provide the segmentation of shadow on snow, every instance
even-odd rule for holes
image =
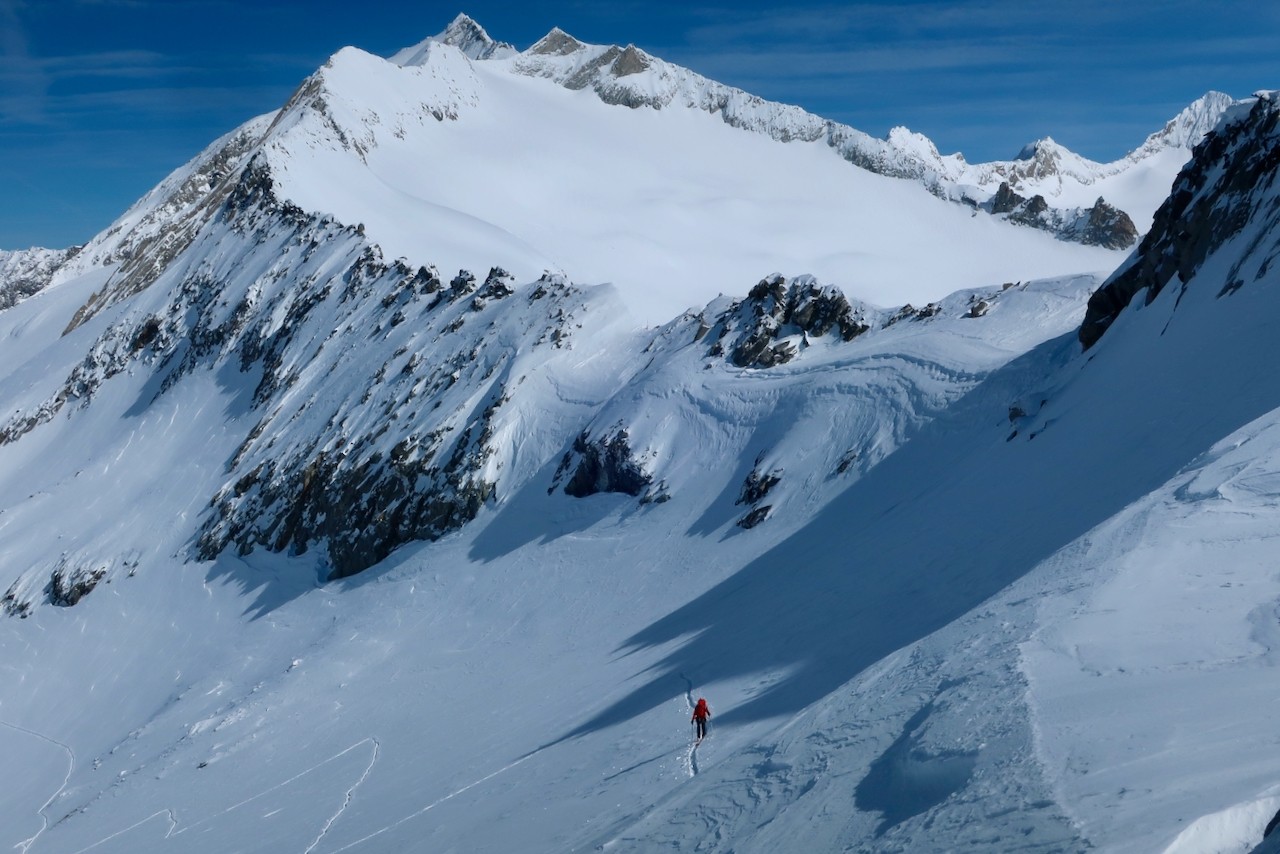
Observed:
[[[1091,378],[1105,386],[1104,395],[1070,396],[1070,383],[1085,367],[1073,334],[1048,342],[999,370],[828,505],[799,531],[702,595],[629,638],[619,650],[628,652],[686,641],[643,674],[644,684],[564,736],[571,738],[627,721],[672,698],[680,673],[702,684],[771,671],[789,674],[740,706],[720,710],[717,723],[725,725],[793,714],[837,689],[873,663],[941,628],[1020,578],[1043,560],[1165,482],[1211,444],[1274,406],[1265,394],[1240,395],[1225,386],[1190,400],[1179,391],[1176,370],[1160,390],[1149,393],[1123,360]],[[1045,365],[1067,365],[1063,409],[1033,441],[1025,434],[1010,440],[1009,403],[1045,378]],[[1134,425],[1194,424],[1194,428],[1143,430]],[[1099,412],[1088,404],[1101,399],[1115,411]]]

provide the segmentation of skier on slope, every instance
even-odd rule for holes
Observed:
[[[699,742],[705,737],[706,733],[707,720],[711,715],[707,701],[703,698],[699,698],[693,712],[691,719],[691,723],[696,723],[697,730],[697,741]]]

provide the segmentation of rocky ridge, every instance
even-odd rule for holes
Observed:
[[[1062,240],[1126,249],[1137,242],[1130,216],[1104,200],[1091,208],[1060,207],[1047,197],[1063,178],[1086,186],[1126,170],[1146,158],[1169,148],[1189,148],[1232,102],[1228,96],[1212,91],[1196,101],[1126,157],[1111,164],[1096,163],[1073,153],[1047,138],[1027,146],[1014,160],[971,165],[959,154],[942,156],[930,139],[898,126],[882,139],[814,115],[798,107],[774,103],[714,81],[652,55],[634,45],[590,45],[556,27],[524,52],[508,51],[506,45],[485,54],[495,43],[484,33],[484,47],[474,58],[502,59],[515,73],[549,79],[572,90],[591,90],[605,103],[632,108],[664,109],[674,104],[718,115],[729,126],[767,135],[779,141],[823,142],[852,164],[885,176],[917,181],[938,197],[986,210],[1002,184],[1030,194],[1033,209],[1014,223],[1047,231]],[[472,20],[461,15],[444,32],[393,56],[392,61],[408,66],[425,62],[431,43],[460,44],[460,32],[484,31]]]
[[[80,251],[80,246],[63,250],[55,250],[40,248],[12,251],[0,251],[0,310],[7,309],[40,291],[50,283],[57,271]]]
[[[1157,211],[1154,224],[1131,259],[1106,281],[1091,298],[1078,337],[1086,348],[1093,346],[1140,292],[1148,305],[1170,283],[1189,282],[1208,258],[1234,239],[1249,240],[1227,272],[1219,296],[1225,297],[1264,277],[1279,256],[1280,212],[1272,196],[1280,159],[1280,111],[1275,93],[1260,93],[1252,103],[1239,106],[1195,148],[1193,158],[1179,176],[1168,199]]]

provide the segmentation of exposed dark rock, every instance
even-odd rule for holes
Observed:
[[[1090,209],[1061,209],[1052,207],[1042,195],[1037,194],[1028,199],[1015,192],[1008,182],[1002,182],[994,195],[983,207],[991,214],[1004,217],[1008,222],[1049,232],[1063,240],[1114,249],[1128,248],[1137,242],[1138,232],[1129,216],[1100,197]]]
[[[571,453],[562,461],[561,468],[566,472],[576,456],[577,465],[564,488],[565,493],[574,497],[583,497],[605,492],[618,492],[637,497],[650,485],[652,478],[633,457],[627,432],[619,428],[613,435],[605,435],[593,441],[585,431],[575,439]]]
[[[761,471],[756,468],[746,477],[739,497],[735,504],[755,504],[762,500],[780,481],[784,471],[780,469],[765,471]],[[758,466],[760,461],[756,460]]]
[[[1138,293],[1145,291],[1148,304],[1175,278],[1185,284],[1193,279],[1208,255],[1240,232],[1254,216],[1267,218],[1259,234],[1274,234],[1280,230],[1280,212],[1270,199],[1270,186],[1280,165],[1280,135],[1276,133],[1280,107],[1266,98],[1259,98],[1245,119],[1230,123],[1207,135],[1195,148],[1191,160],[1176,179],[1171,195],[1160,207],[1134,258],[1099,288],[1090,299],[1078,336],[1085,349],[1093,346]],[[1270,259],[1257,256],[1272,250],[1255,240],[1225,279],[1228,285],[1243,279],[1239,272],[1245,262],[1257,264],[1258,276],[1265,274]],[[1225,296],[1239,288],[1228,288],[1219,292]]]
[[[837,474],[844,474],[850,470],[860,457],[859,453],[854,450],[850,450],[843,455],[837,464],[836,471]]]
[[[1280,811],[1278,811],[1268,822],[1264,829],[1263,837],[1264,839],[1269,838],[1280,824]]]
[[[93,590],[106,574],[106,570],[101,568],[89,569],[70,569],[64,564],[53,572],[47,590],[49,602],[55,606],[68,607],[76,605],[81,599]]]
[[[21,579],[12,585],[0,599],[0,606],[8,616],[16,616],[23,619],[29,616],[33,604],[28,600],[19,597],[17,588]]]
[[[447,296],[448,301],[455,301],[474,292],[476,288],[476,276],[469,271],[465,270],[460,270],[458,274],[451,281]]]
[[[1037,194],[1017,205],[1009,214],[1007,219],[1011,222],[1032,227],[1043,228],[1050,230],[1048,221],[1043,217],[1049,210],[1049,205],[1042,195]]]
[[[884,325],[888,327],[903,321],[916,321],[927,320],[936,316],[941,312],[941,305],[937,303],[930,303],[925,306],[917,309],[910,304],[905,305],[886,321]]]
[[[493,267],[490,271],[484,283],[477,291],[471,305],[472,311],[481,311],[490,300],[502,299],[512,295],[515,291],[511,284],[514,280],[513,276],[500,267]]]
[[[558,28],[555,28],[529,49],[530,54],[543,55],[557,55],[561,56],[570,54],[582,49],[584,44]]]
[[[726,337],[731,342],[730,361],[738,367],[766,368],[788,362],[800,352],[795,342],[783,339],[798,337],[806,341],[809,336],[820,337],[835,332],[844,341],[851,341],[871,328],[863,308],[856,309],[837,288],[820,286],[809,276],[788,283],[784,277],[776,275],[760,281],[749,293],[747,299],[731,308],[720,320],[720,334],[708,355],[717,356],[724,352]]]
[[[628,45],[613,63],[612,72],[615,77],[622,77],[642,72],[649,67],[649,62],[643,53],[636,49],[634,45]]]
[[[642,497],[640,503],[643,505],[665,503],[671,499],[668,487],[665,481],[661,481],[646,492]]]
[[[437,539],[471,521],[494,495],[495,485],[480,474],[491,454],[489,422],[504,399],[499,397],[462,430],[448,452],[445,431],[401,440],[385,457],[375,452],[366,455],[318,453],[303,466],[289,459],[279,465],[261,464],[215,498],[214,517],[201,536],[197,551],[203,559],[212,559],[232,542],[243,555],[257,546],[300,554],[318,542],[326,545],[334,579],[353,575],[376,563],[407,542]]]
[[[153,316],[147,318],[139,328],[133,339],[130,349],[135,353],[153,344],[160,336],[162,327],[160,319]]]
[[[1086,245],[1095,245],[1110,249],[1125,249],[1137,243],[1139,235],[1137,228],[1127,213],[1106,203],[1104,199],[1099,197],[1092,208],[1088,209],[1088,216],[1080,232],[1079,242]]]
[[[983,299],[976,299],[970,306],[965,316],[969,318],[978,318],[987,314],[991,307],[991,302]]]
[[[772,509],[771,505],[764,505],[753,509],[736,522],[736,525],[745,529],[751,529],[767,519],[770,514]]]
[[[995,214],[1005,214],[1010,213],[1027,200],[1013,191],[1008,182],[1002,182],[990,202],[990,213]]]

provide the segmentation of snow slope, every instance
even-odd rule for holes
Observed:
[[[614,283],[637,320],[653,325],[776,270],[813,274],[881,306],[932,301],[954,289],[1111,268],[1121,257],[1113,251],[1062,243],[1034,230],[1016,228],[936,199],[917,183],[890,179],[851,167],[822,142],[779,142],[763,135],[744,133],[695,108],[625,109],[541,79],[510,74],[500,62],[472,62],[448,45],[434,45],[420,65],[405,68],[350,48],[336,55],[286,111],[264,147],[283,196],[307,210],[330,213],[346,224],[360,223],[387,255],[449,271],[499,265],[528,281],[550,268],[580,281]]]
[[[395,850],[426,845],[443,850],[563,850],[583,844],[582,832],[621,821],[666,798],[718,755],[775,726],[766,716],[733,717],[787,674],[777,663],[745,675],[688,670],[687,678],[708,688],[724,726],[694,757],[681,747],[687,683],[676,673],[664,679],[653,708],[633,703],[626,728],[595,721],[644,682],[651,651],[618,657],[609,651],[806,523],[808,515],[920,422],[1048,329],[1068,330],[1093,281],[1082,279],[1004,291],[985,317],[969,318],[969,294],[948,302],[933,319],[905,319],[845,344],[821,340],[771,373],[722,365],[705,372],[707,340],[694,342],[689,318],[662,332],[650,347],[652,366],[621,387],[599,419],[634,423],[637,445],[658,452],[654,470],[667,481],[671,500],[644,507],[628,496],[546,494],[556,453],[525,486],[513,486],[468,529],[433,545],[404,547],[376,570],[323,586],[316,557],[223,556],[208,565],[189,560],[190,540],[240,436],[254,425],[249,401],[257,378],[228,364],[191,372],[154,400],[155,381],[143,366],[115,374],[95,390],[92,404],[38,427],[3,449],[9,489],[40,488],[35,498],[9,491],[5,509],[7,566],[38,566],[17,589],[19,597],[60,566],[92,566],[101,555],[125,556],[79,604],[66,610],[35,600],[26,619],[5,619],[6,634],[25,649],[0,699],[8,732],[60,779],[14,808],[15,842],[36,837],[31,850],[280,850]],[[763,448],[784,472],[776,514],[750,532],[735,528],[736,496],[746,469]],[[70,287],[44,293],[13,310],[18,321],[73,309]],[[842,424],[840,444],[822,448],[852,392],[883,415]],[[76,507],[77,527],[62,534],[58,556],[47,555],[49,507]],[[43,441],[59,449],[59,463],[38,473],[24,464]],[[862,442],[869,458],[838,477],[835,455]],[[585,327],[565,355],[587,356],[592,333],[617,345],[618,335]],[[91,702],[68,704],[46,675],[84,687]],[[95,335],[124,304],[100,314],[63,340]],[[110,524],[117,502],[136,513],[137,523]],[[670,425],[662,445],[639,415]],[[554,411],[553,384],[531,398]],[[143,521],[153,513],[170,520],[160,527]]]

